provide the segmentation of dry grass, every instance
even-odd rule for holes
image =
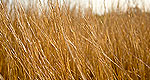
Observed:
[[[108,80],[106,79],[115,80],[149,80],[150,78],[150,22],[150,13],[142,12],[137,9],[136,13],[130,9],[125,13],[119,13],[113,12],[99,16],[92,13],[91,10],[87,10],[87,11],[83,17],[81,9],[77,11],[74,9],[70,10],[65,4],[61,9],[56,2],[53,6],[51,2],[47,10],[40,8],[39,10],[36,6],[38,5],[30,6],[27,11],[19,4],[15,4],[9,12],[7,8],[4,4],[0,6],[0,72],[4,79],[9,80],[27,80],[31,79],[50,80],[48,79],[57,80],[92,80]],[[38,11],[42,11],[40,16]]]

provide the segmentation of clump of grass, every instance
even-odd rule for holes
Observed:
[[[5,3],[0,6],[0,69],[0,73],[4,79],[15,80],[19,79],[23,80],[34,79],[49,80],[47,79],[62,80],[70,80],[68,79],[78,80],[82,79],[87,80],[93,79],[91,80],[120,79],[128,79],[135,80],[139,79],[146,80],[150,79],[149,74],[150,76],[150,22],[150,13],[140,11],[137,7],[135,10],[129,8],[127,12],[120,13],[114,12],[108,13],[100,16],[93,14],[89,9],[83,16],[81,10],[76,11],[75,7],[72,11],[71,9],[65,5],[60,8],[59,3],[51,3],[49,0],[48,4],[48,8],[36,7],[39,3],[35,5],[27,7],[29,9],[24,9],[22,5],[19,3],[12,5],[12,7],[9,11]]]

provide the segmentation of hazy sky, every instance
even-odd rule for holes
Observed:
[[[150,9],[150,0],[109,0],[105,0],[106,11],[108,11],[113,5],[113,7],[117,7],[118,1],[120,2],[119,3],[123,10],[125,10],[127,8],[127,4],[129,1],[131,5],[129,5],[134,7],[135,6],[133,1],[137,1],[136,2],[135,4],[139,6],[138,7],[142,8],[144,6],[142,5],[143,3],[147,11],[147,9]],[[81,6],[84,6],[82,7],[87,8],[89,6],[89,2],[91,6],[92,4],[92,7],[95,13],[103,13],[104,9],[104,0],[74,0],[76,1],[72,0],[72,3],[76,3],[79,4],[80,2]]]
[[[81,5],[81,6],[83,9],[89,7],[89,5],[92,9],[93,8],[94,13],[96,13],[100,14],[104,12],[104,0],[65,0],[64,1],[69,2],[70,1],[72,6],[76,4],[77,6],[80,5]],[[136,6],[134,5],[133,5],[133,1],[136,1],[136,5],[137,3],[140,8],[144,5],[141,4],[144,4],[145,8],[145,9],[150,11],[150,0],[110,0],[105,0],[106,11],[108,11],[112,6],[113,3],[113,7],[117,7],[117,5],[118,1],[119,1],[119,3],[123,10],[125,10],[127,5],[126,3],[130,2],[131,6]],[[23,4],[27,3],[28,0],[20,0],[24,3]],[[57,1],[60,1],[61,5],[62,3],[63,5],[63,0],[59,0]],[[46,0],[41,0],[43,2]],[[35,1],[37,0],[33,0],[31,1]],[[14,0],[9,0],[12,1]],[[3,0],[5,1],[7,0]]]

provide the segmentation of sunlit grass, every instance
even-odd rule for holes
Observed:
[[[83,15],[81,10],[71,9],[66,5],[60,8],[58,3],[53,4],[49,2],[49,5],[47,9],[37,7],[37,5],[29,6],[28,9],[24,9],[22,5],[18,4],[11,5],[12,7],[10,11],[6,6],[7,4],[0,5],[0,75],[0,79],[2,77],[7,80],[18,80],[16,79],[25,80],[32,80],[36,79],[47,80],[51,79],[54,80],[90,80],[105,80],[109,79],[114,80],[125,80],[129,79],[134,80],[150,80],[150,22],[150,13],[145,12],[141,12],[138,8],[135,9],[129,8],[127,12],[123,13],[118,13],[114,11],[105,14],[100,16],[92,13],[90,9],[86,11]]]

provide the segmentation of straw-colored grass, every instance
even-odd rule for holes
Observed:
[[[58,3],[49,3],[48,7],[47,9],[35,7],[40,4],[29,6],[28,9],[24,9],[19,3],[12,5],[12,7],[9,11],[6,5],[8,5],[4,3],[0,5],[0,71],[1,77],[7,80],[34,80],[38,79],[43,80],[91,80],[122,80],[150,80],[150,17],[150,13],[140,11],[137,7],[135,10],[129,8],[127,12],[120,13],[113,11],[100,16],[92,13],[91,10],[87,10],[82,16],[82,10],[76,10],[75,8],[71,9],[66,5],[60,8]]]

